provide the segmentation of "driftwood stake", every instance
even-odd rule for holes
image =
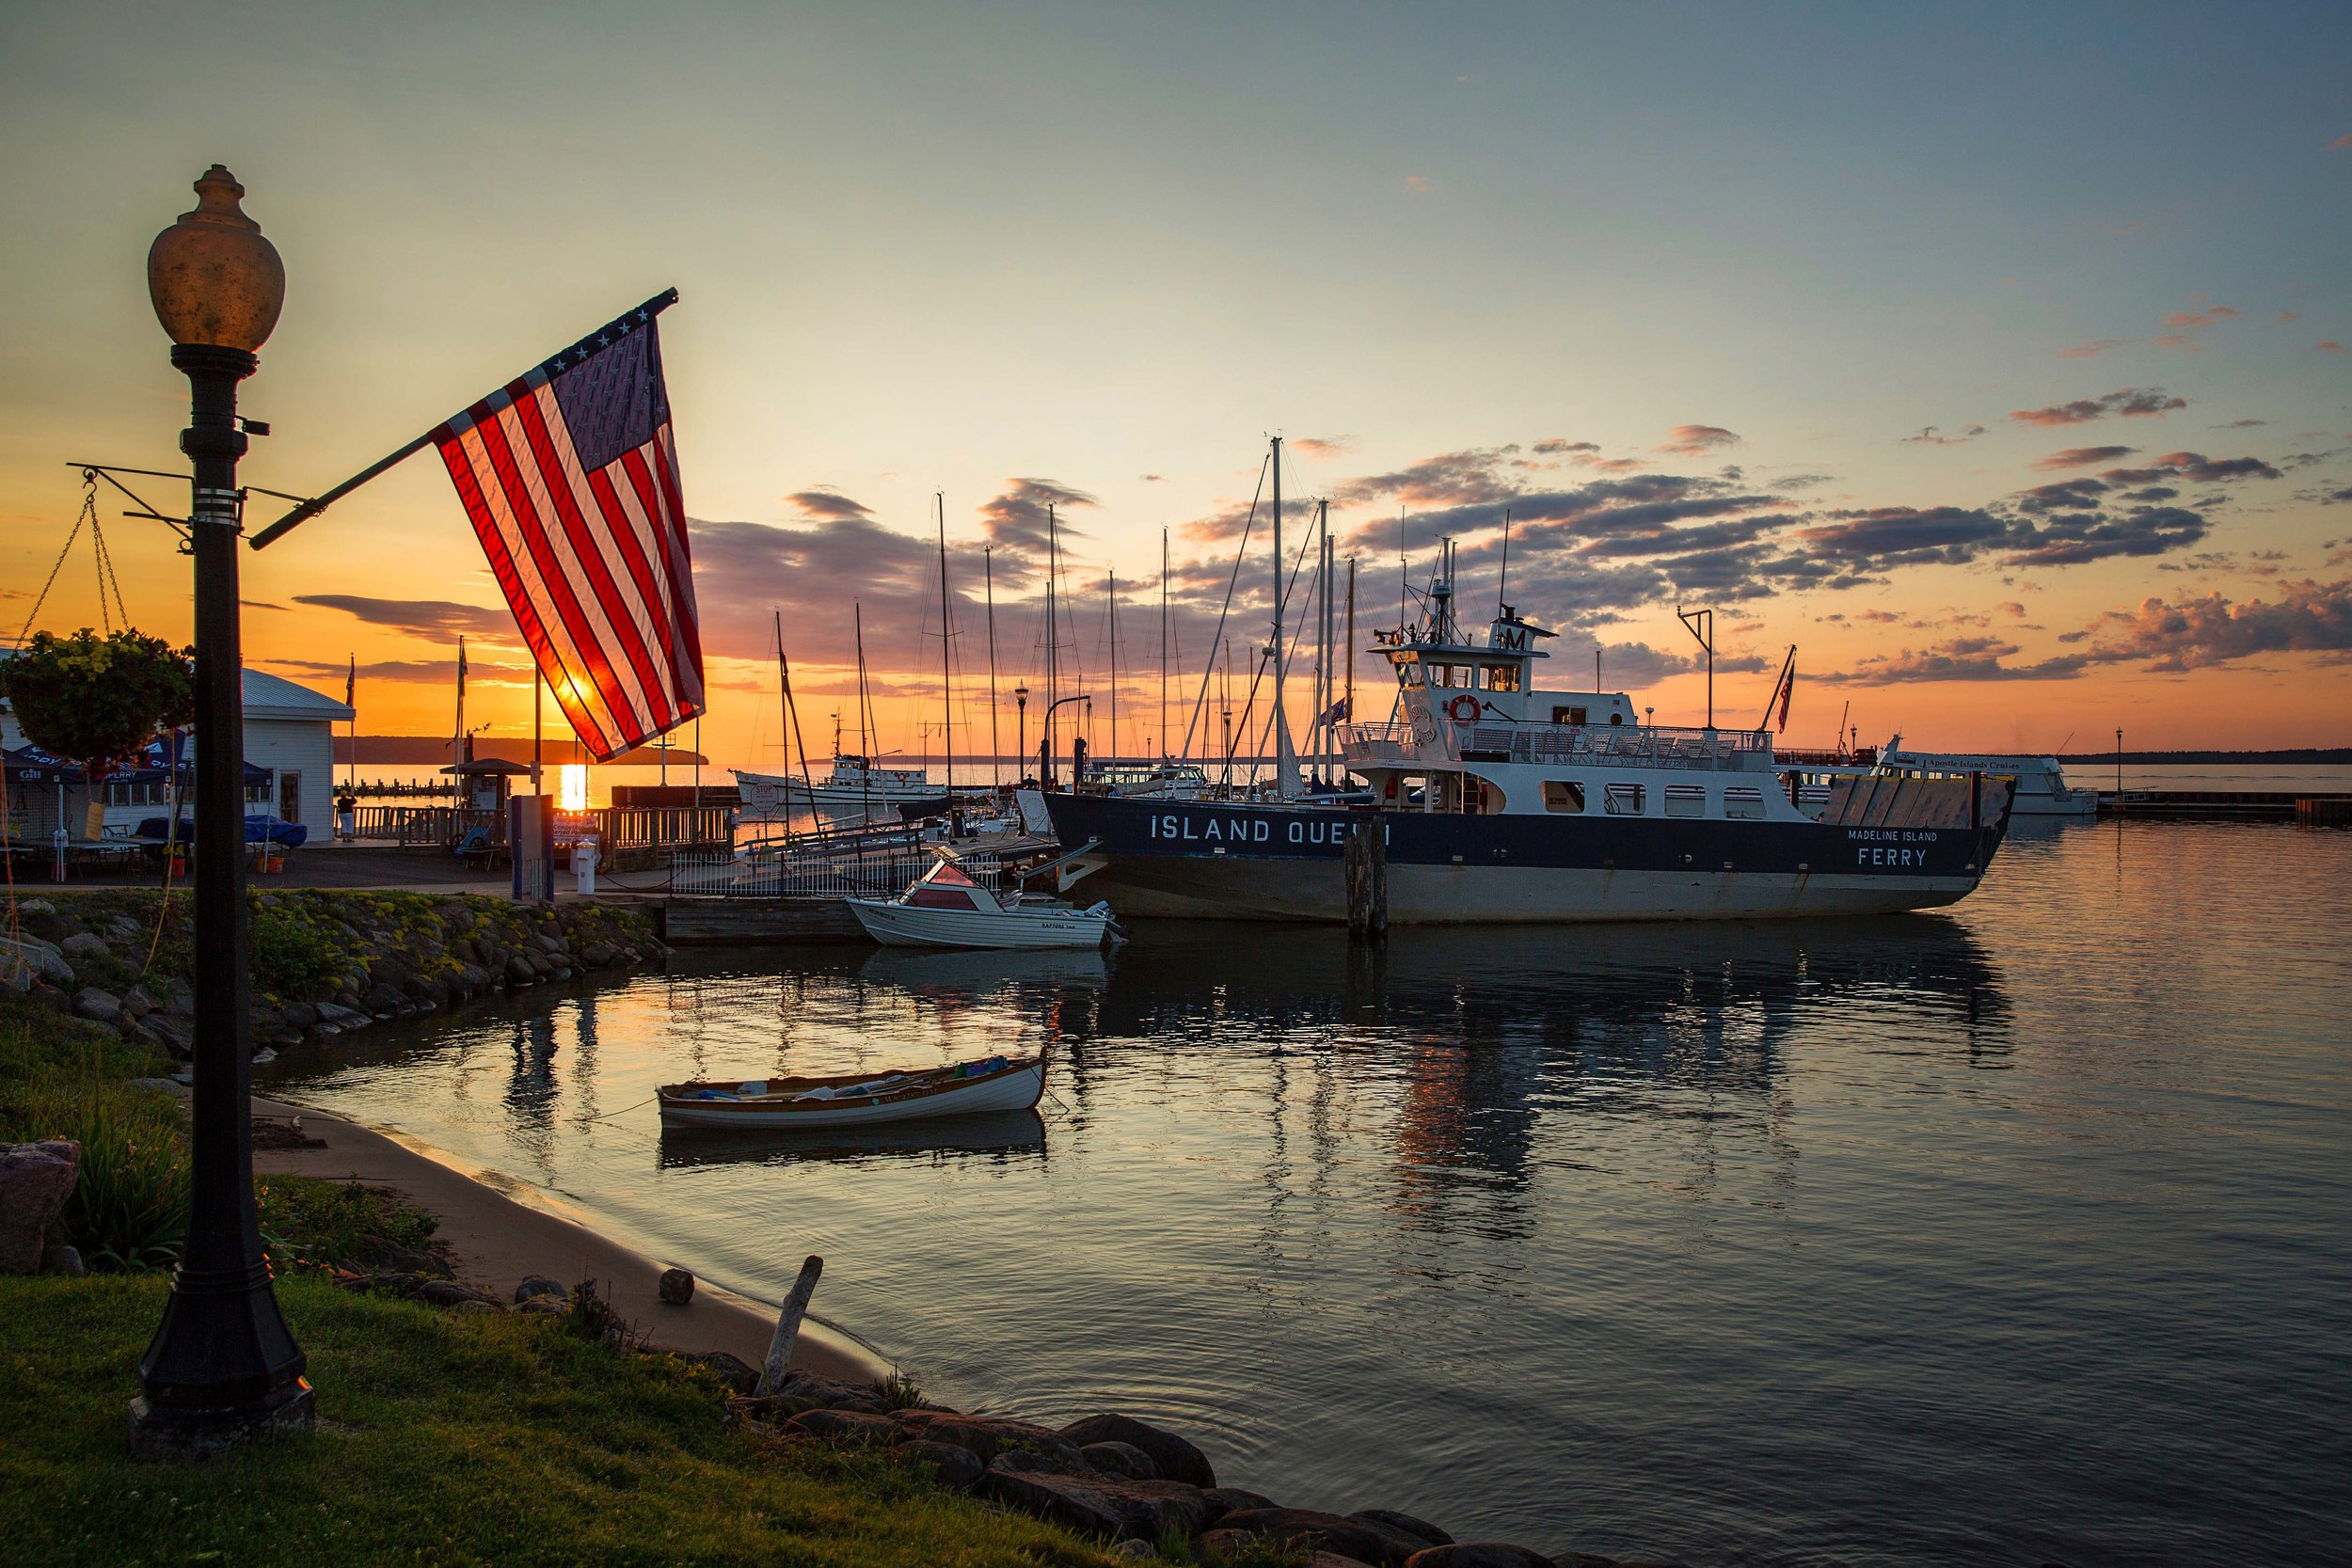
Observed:
[[[755,1393],[762,1397],[776,1392],[785,1380],[800,1329],[823,1267],[822,1257],[812,1255],[805,1259],[794,1286],[783,1305]]]

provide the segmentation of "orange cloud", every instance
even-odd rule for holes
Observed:
[[[1706,455],[1711,451],[1738,444],[1742,438],[1726,428],[1702,424],[1687,423],[1677,426],[1668,433],[1668,439],[1654,450],[1692,456]]]

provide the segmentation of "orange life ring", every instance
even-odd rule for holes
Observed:
[[[1479,699],[1465,693],[1453,699],[1447,708],[1449,715],[1454,721],[1467,724],[1475,722],[1481,715],[1481,705]]]

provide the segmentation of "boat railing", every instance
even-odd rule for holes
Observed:
[[[1772,738],[1769,732],[1664,726],[1608,726],[1446,721],[1426,744],[1418,740],[1407,723],[1347,725],[1341,730],[1342,746],[1350,764],[1395,767],[1422,763],[1489,761],[1538,764],[1551,763],[1735,771],[1751,770],[1772,755]]]

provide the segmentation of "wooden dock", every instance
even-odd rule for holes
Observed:
[[[870,943],[872,940],[841,897],[737,898],[688,895],[668,897],[660,903],[661,939],[674,945],[742,945]]]
[[[2099,794],[2099,812],[2101,816],[2256,820],[2291,820],[2309,825],[2352,825],[2352,793],[2254,791],[2106,790]]]

